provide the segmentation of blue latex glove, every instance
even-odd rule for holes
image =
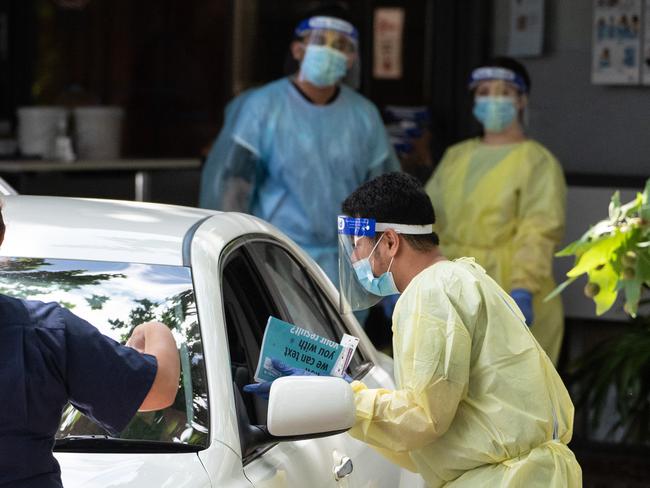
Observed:
[[[532,324],[534,319],[533,306],[533,295],[529,290],[521,288],[513,289],[510,294],[519,307],[523,315],[524,315],[526,324],[530,327]]]
[[[246,385],[243,387],[243,391],[248,393],[252,393],[264,399],[268,400],[271,386],[273,382],[263,382],[261,383],[255,383]]]
[[[277,359],[272,359],[273,368],[279,372],[281,376],[312,376],[315,374],[303,369],[289,366]],[[269,394],[272,383],[273,382],[266,382],[250,384],[243,387],[243,391],[255,394],[265,399],[269,399]],[[349,383],[353,381],[352,377],[346,374],[345,373],[343,379]]]

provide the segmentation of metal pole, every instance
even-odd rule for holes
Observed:
[[[149,201],[151,197],[150,184],[150,174],[146,171],[140,170],[135,173],[135,200],[143,202],[144,201]]]

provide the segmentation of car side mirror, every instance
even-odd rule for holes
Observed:
[[[257,449],[273,443],[318,438],[342,433],[351,428],[355,420],[355,410],[352,389],[343,379],[332,377],[304,376],[281,377],[274,381],[270,391],[267,414],[267,425],[255,425],[250,422],[244,402],[238,387],[234,383],[235,399],[241,448],[244,461],[255,455]]]
[[[352,427],[355,421],[355,410],[353,392],[348,383],[341,378],[334,377],[308,376],[287,376],[276,379],[270,388],[267,418],[267,427],[270,434],[280,438],[285,437],[308,436],[345,431]]]

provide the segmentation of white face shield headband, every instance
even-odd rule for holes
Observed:
[[[384,232],[390,229],[400,234],[411,235],[426,235],[433,234],[433,224],[415,225],[377,222],[373,219],[355,218],[344,216],[338,216],[340,308],[342,313],[369,308],[380,301],[382,297],[398,293],[390,268],[378,277],[374,276],[370,260],[379,242],[378,240],[373,246],[367,246],[365,252],[360,251],[363,238],[374,239],[377,232]]]

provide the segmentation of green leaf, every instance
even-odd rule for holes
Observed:
[[[619,191],[616,191],[612,197],[609,206],[609,217],[611,221],[617,221],[621,213],[620,208],[621,208],[620,193]]]
[[[636,277],[639,281],[647,283],[650,282],[650,252],[644,250],[638,253],[638,256],[636,266]]]
[[[616,226],[612,224],[609,220],[602,220],[593,226],[577,240],[571,243],[555,254],[558,257],[568,256],[573,255],[580,256],[585,252],[616,231]]]
[[[625,308],[626,313],[627,313],[633,317],[636,317],[637,312],[640,298],[642,282],[638,278],[631,281],[625,281],[624,284],[625,295],[626,299]]]
[[[635,217],[641,207],[643,202],[643,197],[641,193],[637,193],[636,198],[624,205],[620,207],[621,218],[626,218],[631,217]]]
[[[577,279],[579,277],[573,277],[565,281],[555,288],[550,294],[545,297],[543,301],[546,302],[550,301],[552,299],[557,296],[567,287]]]
[[[600,240],[594,245],[580,256],[576,265],[566,275],[571,278],[579,276],[596,268],[605,265],[609,260],[612,253],[622,245],[625,239],[625,235],[617,230],[613,235]]]
[[[618,275],[609,262],[598,268],[594,268],[589,271],[589,281],[596,284],[600,287],[600,291],[592,298],[596,304],[596,314],[601,315],[608,311],[614,303],[617,297],[617,291]]]
[[[650,221],[650,178],[646,182],[645,188],[642,195],[642,204],[639,213],[640,218],[647,222]]]
[[[587,248],[595,244],[595,242],[591,236],[591,229],[586,232],[577,240],[571,243],[561,250],[556,253],[555,256],[559,257],[577,255],[579,254]]]

